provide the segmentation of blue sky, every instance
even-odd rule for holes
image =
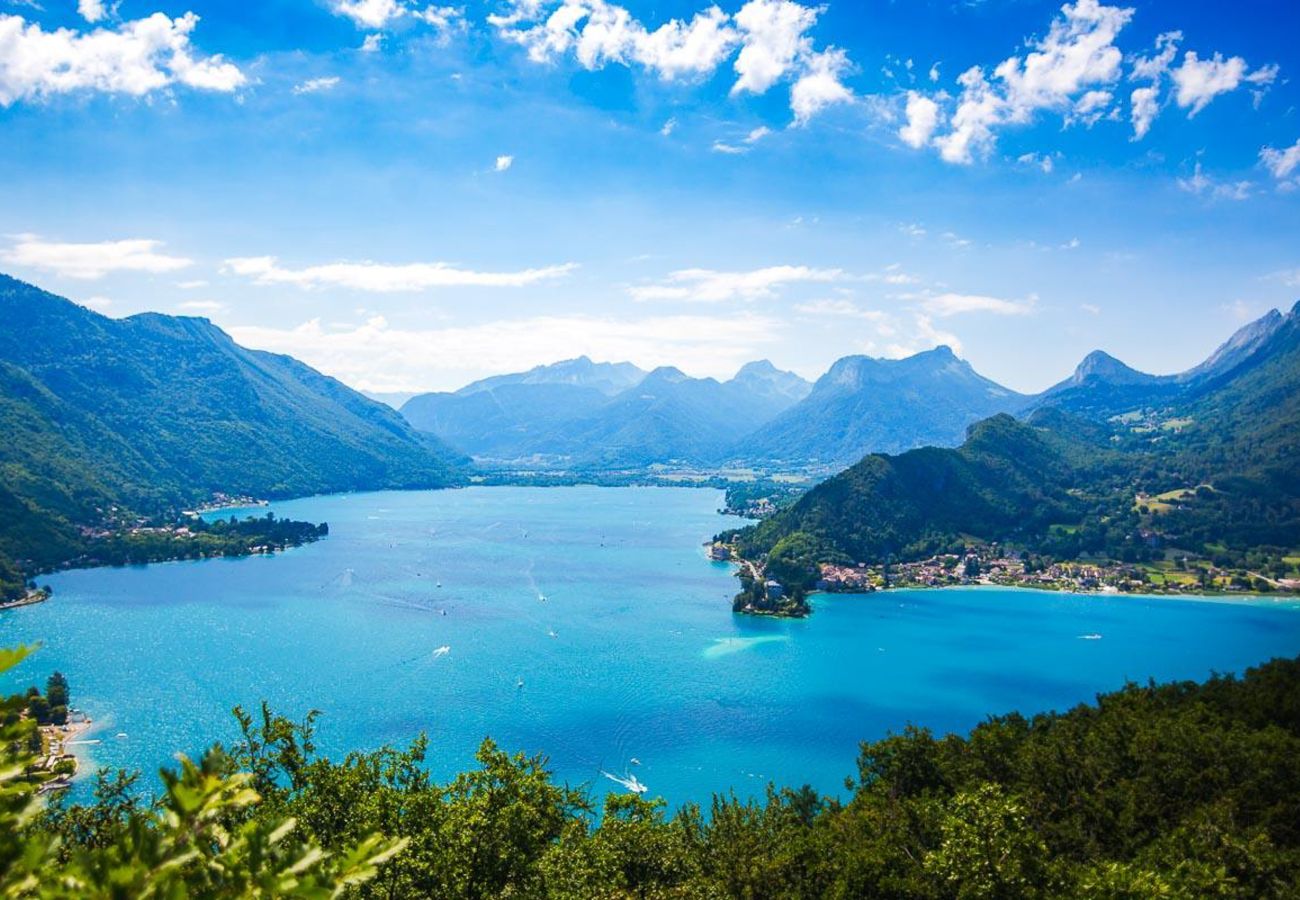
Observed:
[[[1293,2],[1044,3],[1021,0],[796,3],[792,0],[626,3],[585,0],[492,0],[453,6],[396,0],[276,0],[259,4],[0,0],[0,268],[115,316],[146,310],[207,316],[246,344],[291,353],[363,390],[451,389],[475,377],[582,354],[721,377],[760,356],[813,378],[845,353],[898,356],[947,342],[987,375],[1021,390],[1042,390],[1098,346],[1147,371],[1172,372],[1194,364],[1241,323],[1300,297],[1300,120],[1297,83],[1300,12]]]

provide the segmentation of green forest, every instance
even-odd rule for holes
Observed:
[[[822,797],[808,787],[769,788],[763,800],[717,795],[708,804],[669,810],[662,801],[613,794],[598,802],[589,787],[556,784],[543,757],[512,754],[485,740],[473,768],[441,784],[422,765],[435,749],[421,736],[405,749],[386,748],[331,761],[315,753],[312,716],[296,724],[264,708],[255,714],[235,709],[242,739],[161,773],[161,785],[150,788],[136,773],[101,773],[93,804],[40,806],[24,738],[35,726],[20,695],[3,703],[4,770],[0,778],[0,888],[8,897],[275,896],[383,898],[783,898],[816,897],[983,898],[1286,898],[1300,895],[1300,660],[1273,660],[1238,677],[1217,675],[1204,683],[1134,684],[1062,713],[994,715],[965,735],[937,735],[919,726],[863,744],[842,797]],[[7,651],[0,667],[11,665],[26,651]]]

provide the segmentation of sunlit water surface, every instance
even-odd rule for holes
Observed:
[[[986,588],[819,598],[808,621],[787,621],[734,616],[729,604],[736,587],[731,565],[707,562],[701,542],[738,521],[717,515],[721,493],[696,488],[499,488],[329,496],[275,504],[277,515],[330,523],[328,539],[275,556],[69,572],[48,578],[56,593],[51,602],[0,614],[0,644],[42,641],[42,650],[3,679],[11,691],[61,669],[98,728],[81,750],[95,765],[153,771],[180,750],[195,755],[210,742],[235,738],[232,706],[254,707],[263,699],[291,717],[319,708],[318,748],[331,755],[431,736],[431,769],[446,777],[471,764],[473,750],[487,734],[506,748],[546,753],[558,778],[602,792],[623,789],[601,773],[635,778],[672,803],[707,800],[713,791],[761,792],[768,781],[838,792],[854,768],[857,743],[915,722],[942,731],[968,729],[992,712],[1064,709],[1131,680],[1197,678],[1300,652],[1300,611],[1294,602],[1215,602],[1071,595]]]

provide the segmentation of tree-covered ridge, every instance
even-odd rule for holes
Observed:
[[[84,553],[83,527],[117,526],[144,517],[171,515],[220,493],[270,498],[362,489],[438,487],[461,482],[460,459],[433,438],[416,432],[395,412],[288,357],[242,348],[206,320],[147,314],[112,320],[9,277],[0,278],[0,443],[0,558],[25,571],[59,564]],[[0,567],[0,582],[10,583]]]
[[[745,558],[766,560],[770,571],[794,589],[811,587],[818,563],[906,561],[982,543],[1067,560],[1084,557],[1125,563],[1200,557],[1217,565],[1292,574],[1291,552],[1300,544],[1300,312],[1294,311],[1273,323],[1247,354],[1224,355],[1234,365],[1207,368],[1171,402],[1164,382],[1138,406],[1120,414],[1091,414],[1083,398],[1091,384],[1108,402],[1115,397],[1114,385],[1082,379],[1071,388],[1075,413],[1044,406],[1022,421],[1002,414],[975,425],[959,449],[923,448],[896,456],[872,455],[813,489],[793,504],[760,524],[729,535]]]
[[[315,754],[311,718],[298,725],[264,710],[255,716],[238,711],[243,740],[165,776],[165,791],[153,806],[139,799],[134,775],[103,775],[94,805],[59,807],[19,824],[14,815],[30,801],[21,775],[10,778],[0,835],[0,887],[15,896],[128,896],[157,878],[182,896],[246,896],[250,885],[262,885],[262,896],[330,896],[331,887],[313,895],[280,877],[295,858],[313,878],[343,887],[345,871],[364,874],[340,890],[346,897],[711,898],[889,897],[894,898],[1295,898],[1300,861],[1300,660],[1276,660],[1237,677],[1215,677],[1203,684],[1132,685],[1066,712],[992,717],[965,736],[937,736],[919,727],[862,745],[846,798],[821,797],[809,788],[771,789],[762,801],[723,795],[670,815],[661,801],[611,794],[599,810],[588,791],[552,783],[543,757],[512,755],[485,741],[474,768],[443,784],[432,780],[422,764],[429,747],[422,737],[405,750],[358,751],[336,762]],[[17,735],[26,721],[11,713],[5,736]],[[11,740],[8,759],[22,757]]]

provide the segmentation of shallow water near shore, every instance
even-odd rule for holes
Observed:
[[[57,668],[69,677],[75,703],[96,719],[95,744],[82,746],[94,765],[154,771],[180,750],[196,756],[209,742],[237,737],[231,706],[268,703],[294,718],[319,708],[318,748],[329,755],[407,742],[423,730],[432,738],[428,765],[445,778],[472,764],[473,750],[487,734],[507,749],[547,753],[557,778],[604,793],[631,776],[674,805],[731,789],[742,795],[761,793],[768,781],[838,793],[854,770],[857,743],[918,722],[939,732],[968,729],[991,713],[1064,709],[1132,680],[1198,678],[1300,653],[1300,609],[1294,601],[1209,602],[992,588],[902,591],[816,598],[814,616],[798,621],[734,616],[729,605],[737,586],[730,565],[707,561],[701,543],[738,520],[718,515],[722,493],[698,488],[498,488],[328,496],[273,504],[276,515],[330,523],[328,539],[274,556],[68,572],[49,577],[53,600],[0,614],[0,645],[42,641],[43,648],[0,681],[7,691],[40,681]],[[72,792],[84,800],[92,784],[82,778]]]

